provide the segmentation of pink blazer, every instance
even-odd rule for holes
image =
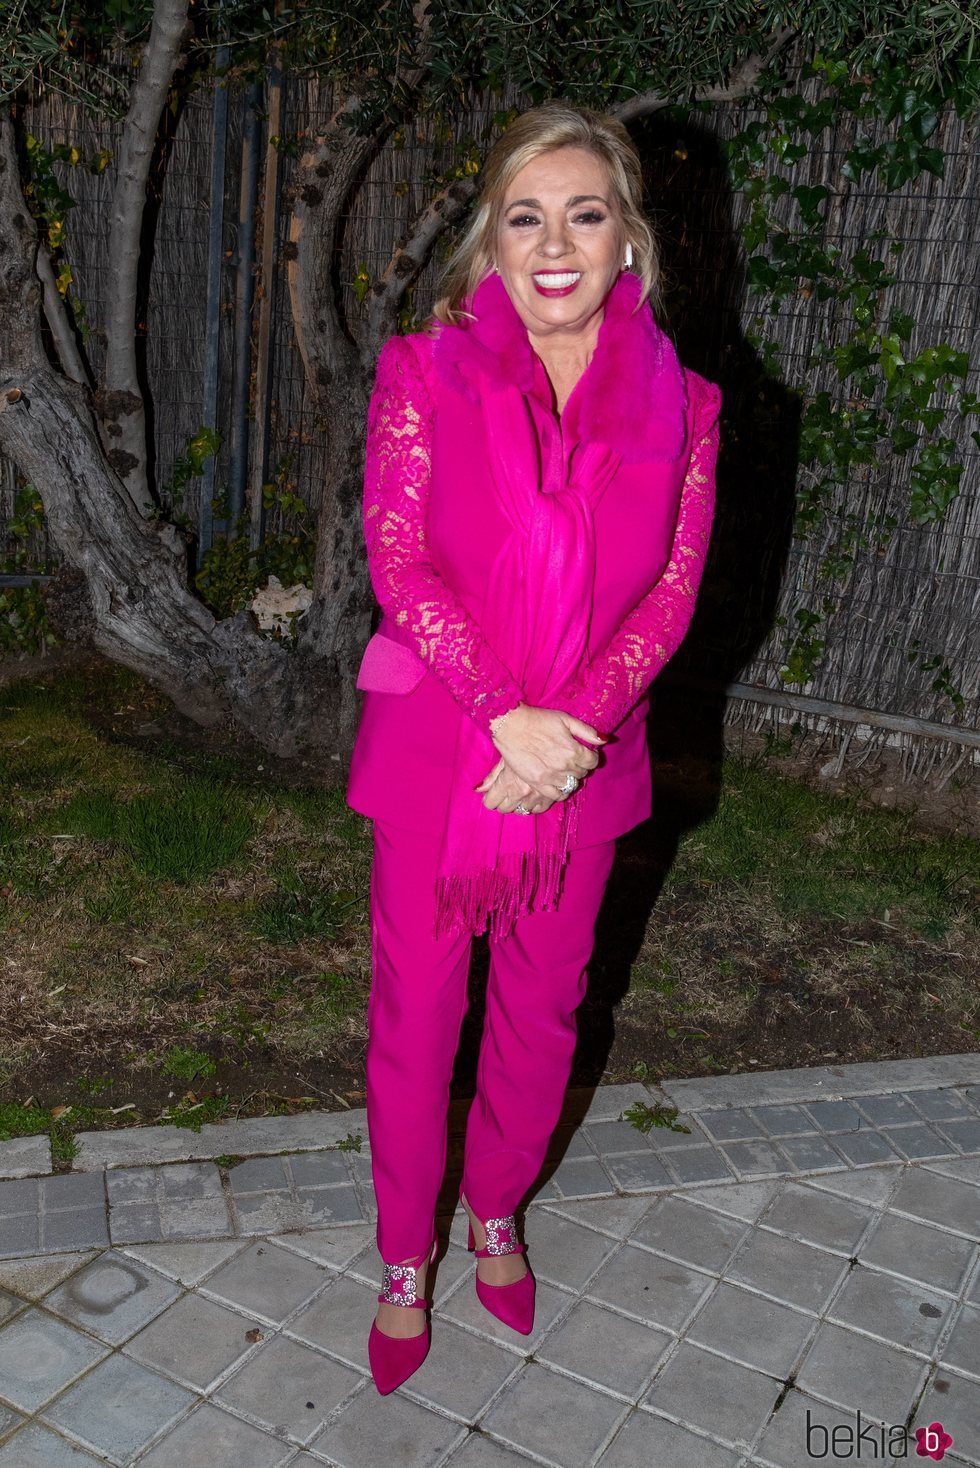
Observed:
[[[487,772],[499,758],[487,728],[493,717],[523,701],[520,687],[498,657],[480,615],[488,572],[507,529],[489,480],[479,397],[499,374],[521,385],[534,412],[545,472],[566,472],[577,443],[603,439],[623,455],[618,469],[595,508],[596,571],[587,668],[560,706],[610,737],[581,789],[576,846],[589,845],[622,834],[651,815],[651,782],[646,723],[649,684],[681,644],[693,612],[713,519],[720,388],[683,367],[646,305],[634,315],[639,278],[624,272],[610,297],[591,362],[568,400],[560,421],[553,412],[548,378],[501,283],[474,330],[438,328],[388,340],[380,355],[369,412],[363,519],[370,576],[383,616],[364,653],[356,682],[365,695],[348,777],[347,805],[364,815],[419,832],[440,832],[446,817],[455,740],[461,719],[474,719],[487,736]]]

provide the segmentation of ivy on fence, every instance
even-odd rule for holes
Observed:
[[[0,585],[0,651],[27,654],[36,653],[46,646],[56,646],[60,641],[49,625],[40,584],[35,583],[23,586]],[[23,483],[14,494],[13,514],[6,524],[4,556],[0,559],[0,571],[9,574],[23,574],[38,570],[36,556],[31,547],[43,540],[45,519],[41,497],[32,485]],[[42,571],[47,572],[53,569],[46,562]]]
[[[802,68],[801,80],[820,79],[824,94],[813,103],[777,77],[760,103],[766,112],[725,142],[732,184],[747,196],[749,206],[742,226],[748,287],[760,305],[748,334],[767,372],[782,379],[772,327],[785,303],[800,296],[838,303],[848,328],[843,342],[818,344],[806,364],[811,371],[835,371],[838,389],[806,392],[806,383],[783,383],[803,398],[795,526],[796,537],[826,546],[818,564],[817,606],[799,606],[777,623],[789,629],[780,674],[786,683],[806,686],[820,664],[827,642],[818,632],[839,606],[838,595],[860,552],[883,548],[899,523],[896,515],[880,511],[865,522],[846,508],[846,490],[854,475],[869,469],[888,454],[912,457],[908,517],[916,526],[938,522],[961,490],[963,466],[948,427],[950,415],[977,416],[980,400],[964,387],[970,364],[967,354],[943,342],[910,348],[916,323],[910,315],[888,308],[888,293],[898,278],[881,255],[898,256],[904,245],[879,233],[877,250],[869,243],[846,258],[839,245],[826,240],[827,211],[833,197],[827,185],[802,183],[797,176],[815,146],[847,113],[869,125],[845,154],[839,169],[838,197],[869,173],[883,192],[892,193],[927,172],[943,177],[946,157],[933,142],[944,99],[966,120],[976,115],[980,64],[962,68],[941,97],[913,75],[908,66],[883,60],[871,76],[852,77],[846,63],[818,54]],[[913,642],[907,653],[925,671],[939,670],[931,686],[961,711],[965,703],[943,658]],[[884,124],[891,134],[877,143],[868,133]],[[774,206],[788,195],[796,202],[788,223],[786,208]],[[980,446],[980,431],[969,435]]]

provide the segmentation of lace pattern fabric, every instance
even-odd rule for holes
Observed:
[[[696,411],[691,456],[682,491],[670,559],[660,579],[627,616],[600,655],[591,660],[563,703],[564,710],[592,724],[601,733],[611,732],[622,722],[682,643],[691,621],[704,567],[715,509],[715,473],[719,444],[720,388],[707,382]]]
[[[522,691],[474,623],[460,601],[432,565],[426,541],[426,513],[431,472],[432,400],[416,353],[405,339],[393,336],[379,354],[375,383],[369,408],[363,507],[363,523],[370,577],[376,598],[398,631],[399,638],[429,666],[459,704],[489,737],[491,721],[524,701]]]

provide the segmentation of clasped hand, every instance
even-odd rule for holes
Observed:
[[[478,792],[484,792],[484,806],[509,814],[520,803],[532,814],[542,814],[556,801],[567,798],[560,790],[570,772],[580,781],[598,764],[598,751],[583,747],[579,739],[600,745],[606,742],[603,736],[590,725],[564,711],[521,704],[503,716],[492,738],[501,757],[476,788]]]

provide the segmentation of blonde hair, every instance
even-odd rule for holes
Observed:
[[[520,170],[539,155],[567,146],[586,148],[604,162],[633,254],[633,269],[644,285],[636,309],[648,298],[656,311],[660,306],[660,260],[656,237],[642,210],[642,171],[639,156],[625,126],[616,119],[583,107],[555,102],[527,111],[514,120],[490,150],[483,167],[479,199],[472,218],[442,277],[442,294],[433,308],[432,318],[446,324],[457,324],[469,314],[461,306],[492,267],[494,240],[506,191]]]

